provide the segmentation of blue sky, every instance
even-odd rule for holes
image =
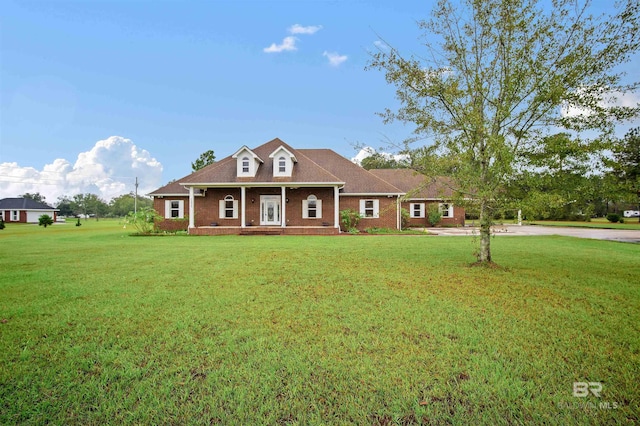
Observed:
[[[84,191],[91,179],[103,182],[99,187],[104,198],[133,189],[133,177],[139,175],[142,190],[149,190],[190,173],[190,163],[210,148],[220,160],[243,145],[256,146],[278,136],[296,148],[330,148],[347,157],[356,156],[355,144],[382,146],[387,138],[399,142],[411,132],[410,127],[384,125],[375,113],[396,105],[393,88],[387,85],[381,72],[364,70],[373,43],[381,37],[406,53],[420,53],[417,20],[427,18],[433,1],[197,1],[93,1],[3,2],[0,18],[0,164],[0,198],[31,192],[45,193],[49,202],[56,201],[55,176],[84,167],[83,185],[67,185],[63,191]],[[127,168],[113,164],[129,162],[132,155],[139,165]],[[106,169],[92,174],[91,168]],[[281,46],[295,49],[278,51]],[[100,189],[110,185],[111,192]]]

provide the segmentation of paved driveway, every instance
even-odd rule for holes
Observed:
[[[494,235],[500,236],[545,235],[557,235],[606,240],[626,242],[640,243],[640,230],[629,230],[609,229],[562,227],[551,226],[509,225],[500,225],[493,228]],[[479,234],[478,228],[464,227],[459,228],[428,228],[429,232],[439,235],[456,236]]]

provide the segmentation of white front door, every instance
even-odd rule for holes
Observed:
[[[260,224],[268,226],[276,226],[281,224],[281,197],[272,195],[261,195],[260,218],[261,216]]]

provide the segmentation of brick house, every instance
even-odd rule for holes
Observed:
[[[0,200],[0,216],[4,221],[8,223],[12,222],[17,223],[38,223],[40,216],[45,214],[51,216],[55,222],[57,219],[57,213],[59,210],[44,203],[39,202],[32,199],[19,197],[20,198],[5,198]]]
[[[358,210],[363,217],[357,227],[361,230],[372,227],[401,228],[400,206],[410,202],[401,201],[407,192],[390,181],[393,171],[378,175],[359,166],[329,149],[295,149],[277,138],[253,149],[244,146],[232,155],[150,193],[154,200],[154,209],[164,218],[159,227],[166,230],[187,229],[191,235],[205,235],[266,233],[281,234],[338,234],[340,230],[340,211],[347,209]],[[464,218],[464,210],[451,208],[453,215],[457,212]],[[424,226],[424,222],[415,220],[416,225]],[[405,184],[409,181],[402,170]]]

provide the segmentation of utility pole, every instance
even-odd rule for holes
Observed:
[[[138,194],[137,196],[138,186],[138,179],[136,176],[135,181],[135,190],[134,207],[134,214],[137,214],[137,200]]]

